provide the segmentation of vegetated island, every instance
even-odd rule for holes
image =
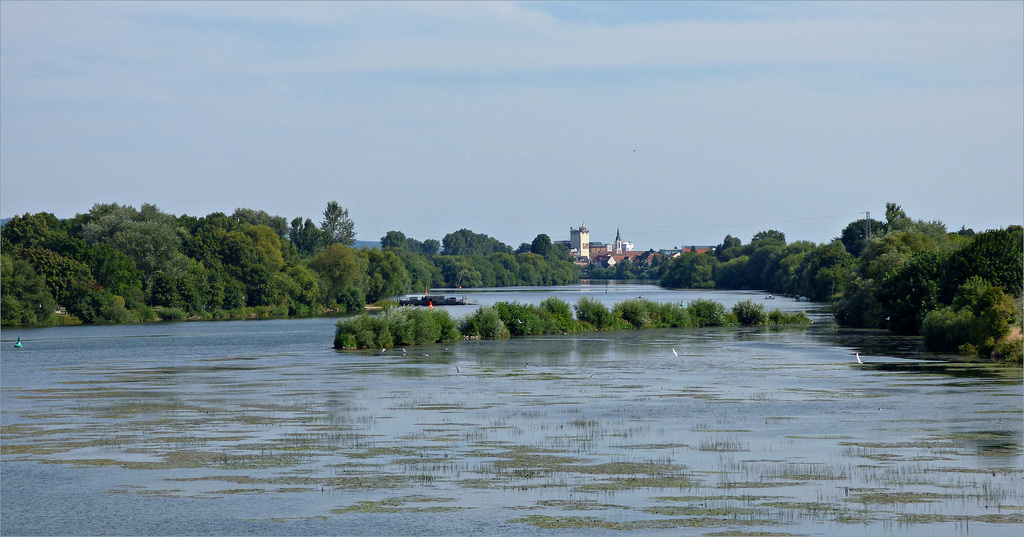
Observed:
[[[776,310],[769,312],[760,304],[748,299],[737,303],[729,313],[722,304],[709,299],[697,299],[688,304],[660,303],[640,298],[631,299],[620,302],[610,309],[600,302],[583,296],[572,308],[567,302],[552,296],[535,305],[525,305],[514,302],[499,302],[492,306],[479,308],[476,312],[456,321],[445,310],[408,307],[391,307],[376,315],[365,314],[337,321],[334,345],[336,349],[383,349],[401,346],[448,343],[464,339],[502,339],[511,337],[611,330],[746,325],[809,324],[810,320],[803,312],[787,313]]]

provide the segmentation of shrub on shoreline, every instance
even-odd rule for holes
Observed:
[[[158,315],[159,318],[164,321],[182,321],[187,319],[187,315],[182,309],[170,307],[166,307],[159,310]]]

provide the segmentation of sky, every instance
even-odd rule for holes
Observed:
[[[45,211],[67,219],[99,203],[154,204],[167,213],[200,216],[245,207],[319,222],[329,200],[348,208],[359,240],[376,241],[391,229],[424,241],[467,227],[516,247],[542,233],[567,241],[570,228],[586,224],[593,241],[611,242],[617,230],[640,250],[719,244],[728,233],[747,243],[758,230],[779,229],[791,241],[829,242],[866,213],[883,221],[886,202],[898,203],[912,219],[943,221],[949,230],[1001,228],[1024,221],[1024,2],[367,2],[98,2],[26,2],[0,1],[0,217]]]

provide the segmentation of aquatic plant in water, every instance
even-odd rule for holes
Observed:
[[[627,299],[617,304],[611,310],[601,302],[587,297],[581,298],[572,309],[564,301],[550,296],[538,305],[526,305],[515,302],[497,302],[493,306],[483,307],[455,322],[442,310],[424,310],[411,307],[391,308],[378,315],[365,314],[355,317],[338,320],[334,345],[337,349],[366,349],[451,342],[460,337],[466,339],[503,339],[512,337],[610,330],[716,326],[743,324],[805,324],[811,322],[803,312],[791,314],[777,310],[767,313],[762,306],[749,300],[737,305],[729,315],[722,304],[708,299],[696,299],[688,306],[671,303],[658,303],[640,298]],[[574,309],[576,319],[571,318]]]

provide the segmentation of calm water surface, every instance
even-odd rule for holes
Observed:
[[[503,299],[532,304],[554,294],[573,304],[581,295],[612,303],[639,295],[660,302],[688,302],[703,296],[731,305],[748,297],[787,311],[807,310],[817,322],[809,327],[630,331],[482,342],[370,352],[338,352],[332,349],[334,319],[186,323],[3,330],[0,360],[2,466],[0,470],[0,532],[4,535],[647,535],[1019,535],[1024,503],[1021,378],[984,367],[946,365],[919,351],[918,341],[875,332],[838,330],[815,305],[755,293],[678,291],[605,283],[544,289],[447,290],[484,306]],[[457,317],[476,307],[452,308]],[[26,347],[12,349],[19,335]]]

